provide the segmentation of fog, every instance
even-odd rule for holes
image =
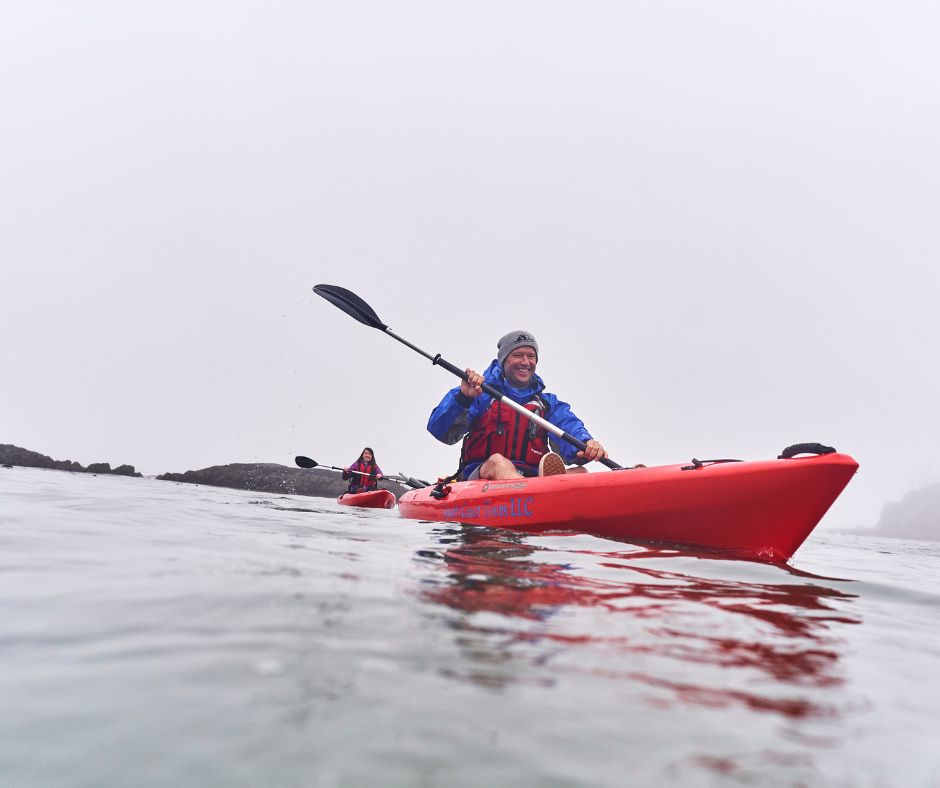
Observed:
[[[318,282],[342,285],[361,295],[396,333],[462,367],[485,368],[502,333],[519,328],[534,332],[542,348],[537,371],[620,463],[660,464],[718,457],[768,458],[790,443],[819,440],[853,455],[862,465],[823,527],[873,526],[884,503],[940,477],[936,460],[938,248],[940,232],[940,5],[926,2],[404,3],[226,3],[197,1],[153,4],[36,2],[8,7],[0,32],[0,317],[0,439],[62,459],[133,464],[146,475],[249,460],[290,463],[300,452],[328,464],[348,464],[369,444],[385,470],[432,478],[456,468],[458,449],[437,443],[425,429],[429,412],[456,379],[390,338],[357,323],[311,291]]]

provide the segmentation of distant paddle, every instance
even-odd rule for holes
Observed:
[[[313,288],[314,292],[327,300],[362,324],[379,330],[392,337],[429,360],[435,365],[439,365],[459,378],[466,381],[467,377],[464,371],[442,358],[440,354],[432,355],[394,333],[388,326],[381,321],[373,309],[357,295],[346,289],[335,285],[318,284]],[[503,395],[498,389],[484,382],[482,388],[488,395],[535,422],[560,439],[582,451],[586,450],[586,444],[550,422]],[[622,469],[620,465],[607,457],[598,461],[613,470]]]
[[[304,456],[295,456],[295,464],[301,468],[310,469],[318,467],[326,468],[343,472],[348,472],[368,477],[370,474],[358,471],[351,471],[342,467],[321,464],[311,458]],[[384,474],[382,479],[388,479],[400,482],[412,487],[419,489],[423,487],[430,486],[428,482],[424,482],[408,477]]]

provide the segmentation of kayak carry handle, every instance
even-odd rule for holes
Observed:
[[[803,443],[791,445],[785,448],[776,459],[789,459],[801,454],[814,454],[819,455],[835,453],[836,449],[830,446],[826,446],[819,443]]]

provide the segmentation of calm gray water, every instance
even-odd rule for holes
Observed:
[[[687,786],[940,786],[940,544],[820,533],[804,544],[789,567],[717,559],[576,535],[532,536],[399,519],[397,511],[348,510],[327,499],[276,496],[156,481],[17,468],[0,471],[0,783],[5,786],[650,786],[667,782]]]

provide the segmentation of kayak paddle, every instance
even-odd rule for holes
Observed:
[[[306,456],[295,456],[295,464],[302,468],[309,469],[320,467],[327,468],[343,472],[348,472],[368,477],[370,474],[358,471],[349,471],[345,468],[329,465],[324,465]],[[383,474],[383,479],[388,479],[400,482],[418,489],[430,485],[427,483],[418,483],[419,480],[415,480],[410,477],[407,477]]]
[[[312,290],[364,325],[382,331],[431,361],[433,365],[439,365],[466,382],[466,373],[437,354],[433,356],[396,334],[385,324],[381,321],[373,309],[361,298],[347,289],[335,285],[317,284]],[[586,444],[545,419],[505,396],[496,388],[484,382],[481,388],[490,396],[538,424],[557,437],[582,451],[586,450]],[[623,469],[620,465],[608,458],[603,458],[598,461],[613,470]]]

